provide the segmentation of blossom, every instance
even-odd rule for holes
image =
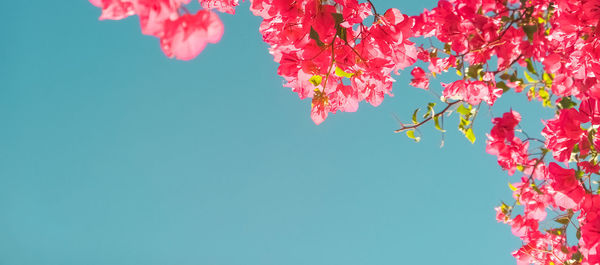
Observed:
[[[135,14],[133,2],[130,0],[90,0],[90,3],[102,9],[102,13],[99,19],[101,20],[108,19],[115,20],[119,20],[124,18]]]
[[[199,0],[199,3],[200,1],[202,7],[206,9],[217,9],[218,11],[227,13],[231,14],[235,14],[235,6],[239,5],[239,1],[237,0]]]
[[[559,115],[553,119],[547,121],[545,127],[542,131],[542,135],[546,137],[545,145],[552,151],[556,160],[562,162],[568,161],[570,157],[573,148],[579,141],[587,141],[585,135],[585,131],[581,129],[580,124],[588,121],[589,118],[574,109],[564,109],[559,111]]]
[[[159,37],[163,37],[164,33],[167,29],[167,23],[174,20],[177,20],[179,16],[178,10],[181,5],[189,3],[190,0],[136,0],[134,7],[136,14],[138,14],[143,35],[144,34]]]
[[[502,94],[502,90],[492,86],[482,81],[471,81],[459,80],[449,84],[441,83],[444,88],[443,95],[446,98],[457,100],[462,100],[472,105],[477,105],[483,101],[489,104],[489,105],[493,105],[496,99]]]
[[[200,10],[194,15],[186,14],[173,21],[167,21],[165,27],[165,31],[164,35],[161,39],[161,48],[168,57],[174,57],[181,60],[190,60],[194,58],[203,50],[207,43],[217,43],[220,39],[223,33],[224,26],[216,14],[210,11],[204,10]]]
[[[504,113],[502,117],[494,118],[492,121],[494,125],[487,137],[486,146],[486,150],[489,154],[498,156],[498,163],[503,169],[508,170],[510,175],[514,173],[517,167],[526,164],[528,160],[528,143],[524,143],[517,137],[514,136],[514,131],[521,119],[520,113],[511,110],[510,112]]]
[[[415,67],[411,72],[411,76],[412,74],[413,78],[411,81],[410,85],[427,90],[428,88],[429,90],[429,80],[426,75],[423,69],[419,67]]]
[[[554,196],[556,205],[563,208],[568,209],[576,209],[579,204],[585,195],[585,191],[579,182],[575,177],[575,169],[565,169],[561,167],[556,163],[552,162],[549,166],[550,179],[552,180],[551,185],[558,194]]]
[[[536,96],[544,100],[544,106],[552,105],[549,99],[556,95],[556,116],[543,122],[543,141],[532,138],[521,139],[514,132],[523,117],[516,111],[512,110],[492,120],[493,127],[487,135],[486,152],[497,157],[498,165],[512,176],[519,170],[522,174],[520,181],[510,183],[515,204],[524,211],[515,217],[511,216],[513,208],[504,204],[496,209],[496,219],[511,226],[511,230],[524,244],[512,254],[519,264],[562,264],[566,262],[587,265],[600,264],[600,200],[593,182],[600,169],[597,159],[600,145],[600,0],[536,0],[532,1],[460,0],[441,0],[436,7],[411,18],[394,7],[377,14],[372,3],[361,0],[296,0],[251,0],[250,11],[263,19],[259,31],[278,67],[277,73],[300,99],[311,98],[310,116],[315,124],[323,123],[330,113],[357,111],[362,100],[376,107],[392,94],[394,76],[420,60],[434,78],[454,68],[460,77],[443,85],[442,101],[450,106],[459,101],[475,106],[484,102],[492,106],[505,90],[519,93],[525,89],[529,98]],[[223,33],[223,25],[214,11],[234,14],[240,0],[198,0],[202,9],[191,15],[184,6],[192,0],[89,0],[92,4],[102,9],[101,19],[121,19],[134,15],[139,16],[142,33],[160,38],[160,46],[167,56],[183,60],[193,59],[210,43],[218,43]],[[424,89],[431,89],[428,73],[420,67],[412,67],[410,85]],[[570,246],[565,234],[575,215],[580,225],[578,244]],[[548,217],[547,209],[559,212],[555,226],[540,223]],[[430,45],[414,46],[413,37],[436,38]],[[548,152],[564,166],[546,161]],[[460,127],[473,121],[463,114]],[[423,122],[433,120],[440,131],[438,119],[430,117]],[[528,69],[523,76],[515,65]]]
[[[582,212],[580,217],[581,229],[581,237],[578,244],[581,246],[580,250],[586,258],[586,262],[590,264],[600,264],[600,195],[596,194],[594,195],[590,194],[586,194],[584,199],[580,205]]]

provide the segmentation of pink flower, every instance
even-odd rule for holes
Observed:
[[[455,66],[456,60],[457,59],[453,56],[449,56],[451,57],[442,58],[436,57],[429,58],[428,60],[430,63],[428,67],[428,69],[430,72],[438,74],[446,71],[450,67]]]
[[[574,145],[582,141],[587,141],[587,138],[585,134],[585,130],[581,129],[581,123],[585,123],[589,121],[590,118],[574,109],[561,109],[557,118],[547,121],[545,127],[542,131],[542,135],[546,137],[545,143],[548,149],[552,150],[554,157],[557,161],[564,162],[569,160]],[[586,146],[582,144],[583,147]]]
[[[322,92],[321,91],[317,91],[314,96],[312,100],[311,109],[311,118],[315,124],[319,125],[321,123],[327,118],[329,112],[331,111],[328,97]]]
[[[494,125],[490,133],[492,137],[500,139],[507,139],[512,140],[514,137],[514,130],[521,120],[521,115],[517,112],[511,109],[511,111],[504,113],[502,117],[493,118],[492,122]]]
[[[344,22],[341,23],[341,26],[348,28],[355,24],[360,23],[366,18],[372,14],[371,10],[371,6],[367,3],[360,3],[356,0],[334,0],[338,3],[343,6],[344,6],[343,13]]]
[[[169,20],[176,20],[179,16],[178,11],[179,7],[183,4],[189,3],[190,0],[136,0],[135,11],[138,15],[140,19],[140,23],[143,34],[155,36],[161,38],[166,30],[166,22]]]
[[[446,98],[457,100],[462,100],[472,105],[476,105],[484,101],[490,105],[492,105],[498,97],[502,95],[502,90],[488,84],[482,81],[471,81],[459,80],[449,84],[441,83],[444,88],[443,95]]]
[[[584,189],[579,182],[575,177],[575,169],[565,169],[561,167],[556,163],[552,162],[549,166],[550,179],[552,180],[551,185],[552,187],[558,194],[554,196],[556,205],[563,208],[568,209],[576,209],[577,207],[584,197],[585,193]]]
[[[550,73],[557,73],[560,68],[561,68],[561,56],[558,54],[554,53],[544,58],[543,62],[544,68],[544,69]]]
[[[508,170],[509,175],[513,175],[517,167],[528,163],[528,151],[529,143],[523,143],[519,138],[514,136],[514,130],[522,118],[519,113],[511,110],[510,112],[504,113],[502,117],[494,118],[493,121],[494,126],[488,135],[487,134],[488,139],[486,142],[486,150],[489,154],[498,156],[498,163],[503,169]]]
[[[590,194],[586,194],[584,201],[580,205],[582,209],[582,214],[579,219],[581,224],[581,237],[579,241],[580,249],[581,253],[586,257],[586,261],[590,264],[600,264],[600,195],[596,194],[594,195]]]
[[[231,14],[235,14],[235,6],[239,5],[239,1],[237,0],[199,0],[200,3],[203,8],[208,9],[217,9],[218,11],[227,13]]]
[[[119,20],[124,18],[135,14],[134,10],[133,1],[129,0],[90,0],[90,3],[102,9],[102,13],[99,19],[101,20],[108,19],[115,20]]]
[[[204,10],[200,10],[194,15],[186,14],[173,21],[167,21],[165,24],[165,33],[161,40],[161,46],[165,54],[169,57],[174,57],[181,60],[190,60],[194,58],[203,50],[207,43],[217,43],[220,39],[223,33],[224,28],[222,23],[216,14],[210,11]]]
[[[538,227],[538,223],[536,220],[524,218],[522,215],[517,215],[515,218],[510,221],[511,229],[511,230],[514,235],[523,239],[527,239],[531,234],[535,234],[537,231]]]
[[[411,85],[415,87],[425,89],[425,90],[429,89],[429,80],[426,75],[424,70],[423,69],[419,67],[415,67],[411,72],[411,74],[413,77],[410,84]]]

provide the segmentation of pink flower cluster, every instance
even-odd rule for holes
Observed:
[[[511,175],[519,168],[524,174],[520,181],[511,185],[516,204],[512,206],[504,204],[496,209],[498,221],[506,223],[511,226],[513,234],[523,240],[523,246],[513,253],[519,265],[534,264],[576,264],[591,265],[600,263],[598,252],[600,248],[600,227],[598,221],[600,210],[600,195],[591,192],[591,186],[586,187],[584,183],[585,178],[600,171],[600,166],[589,161],[576,161],[578,170],[565,168],[552,161],[547,167],[543,160],[545,153],[541,158],[529,159],[531,155],[522,140],[515,136],[515,128],[520,120],[520,115],[514,111],[505,113],[502,117],[493,119],[494,126],[488,136],[488,153],[498,156],[498,162],[503,169],[508,170]],[[580,225],[577,229],[578,245],[570,247],[567,241],[567,226],[575,224],[573,218],[575,212],[579,212],[577,219]],[[547,218],[549,209],[565,212],[555,217],[554,221],[559,227],[541,230],[541,223]],[[566,109],[561,111],[556,119],[547,123],[561,121],[566,122],[568,116],[562,113],[573,113],[574,109]],[[523,214],[510,217],[513,209],[517,203],[523,207]],[[578,156],[590,151],[590,147],[585,150],[576,151]],[[554,139],[562,136],[552,135]],[[566,134],[561,137],[569,139]],[[558,153],[562,153],[562,148]]]
[[[440,111],[434,110],[435,103],[428,104],[428,111],[420,123],[415,110],[412,125],[402,125],[410,138],[417,139],[414,129],[430,121],[442,132],[444,113],[455,111],[460,114],[459,128],[471,142],[475,140],[472,127],[480,107],[484,102],[491,107],[506,91],[525,92],[528,98],[543,101],[543,106],[556,108],[556,116],[544,122],[541,139],[530,137],[517,127],[522,118],[517,111],[512,110],[492,120],[493,127],[487,136],[486,151],[497,157],[498,164],[511,175],[520,175],[520,180],[510,184],[515,202],[511,206],[504,203],[496,209],[498,221],[510,225],[513,234],[522,240],[522,246],[513,253],[518,264],[573,265],[600,265],[600,198],[598,192],[600,163],[600,0],[440,0],[437,6],[416,16],[410,17],[393,8],[379,14],[370,0],[250,0],[250,11],[264,19],[259,30],[278,66],[278,73],[301,99],[312,98],[311,118],[318,125],[331,113],[356,111],[363,100],[374,106],[380,105],[386,95],[392,95],[393,74],[412,65],[410,85],[436,93],[430,80],[453,69],[459,77],[450,83],[441,83],[441,101],[447,105]],[[223,25],[213,10],[233,14],[239,0],[199,0],[202,9],[191,15],[185,7],[191,0],[89,0],[103,10],[100,19],[119,19],[138,14],[143,34],[158,37],[165,55],[188,61],[198,55],[208,43],[218,43],[223,33]],[[411,38],[424,38],[432,41],[417,47]],[[577,237],[577,244],[571,246],[567,238]],[[523,209],[521,214],[513,214],[516,208]],[[414,66],[418,61],[423,67]]]
[[[279,64],[278,73],[287,81],[287,85],[302,98],[312,98],[311,117],[316,124],[322,123],[329,114],[337,111],[352,112],[357,110],[359,101],[365,100],[374,106],[380,105],[385,95],[391,95],[393,79],[390,74],[413,64],[416,59],[416,50],[408,38],[412,36],[413,20],[396,9],[390,9],[382,15],[374,14],[369,3],[360,3],[356,0],[338,0],[332,1],[310,0],[289,1],[273,0],[252,0],[251,11],[264,19],[260,28],[264,41],[270,45],[270,52]],[[369,18],[374,19],[374,23],[368,26],[363,22]]]
[[[521,141],[521,139],[515,136],[514,130],[522,118],[519,113],[515,111],[511,111],[504,114],[503,117],[493,119],[494,126],[488,136],[487,146],[486,150],[489,154],[498,156],[498,164],[512,176],[519,166],[524,165],[529,163],[528,153],[529,143]]]
[[[224,26],[216,14],[208,9],[215,8],[222,12],[233,13],[238,1],[200,0],[201,5],[205,8],[191,15],[183,5],[189,4],[190,0],[89,0],[92,4],[102,9],[101,20],[107,19],[118,20],[135,14],[139,17],[142,33],[160,38],[160,44],[163,51],[168,57],[174,57],[181,60],[190,60],[196,57],[205,47],[207,43],[217,43],[223,34]]]
[[[332,1],[310,0],[291,1],[279,0],[252,0],[250,10],[264,19],[260,28],[264,41],[270,45],[270,51],[279,66],[278,73],[287,81],[287,85],[302,98],[312,98],[311,118],[318,124],[324,121],[328,114],[338,111],[352,112],[357,110],[360,101],[365,100],[375,106],[381,104],[385,94],[391,95],[393,79],[391,74],[416,62],[416,48],[408,38],[412,36],[413,20],[396,9],[390,9],[382,15],[374,14],[370,3],[360,3],[356,0],[340,0]],[[160,38],[161,47],[167,56],[185,60],[191,59],[198,55],[208,43],[217,43],[223,33],[223,24],[209,8],[233,14],[238,0],[199,0],[204,9],[194,15],[188,14],[183,6],[190,0],[89,0],[95,5],[104,9],[100,19],[119,19],[135,14],[139,15],[143,33]],[[364,22],[370,17],[375,21],[369,25]]]
[[[504,203],[496,209],[498,221],[509,224],[514,235],[523,240],[523,246],[513,253],[519,264],[600,264],[600,235],[598,182],[600,146],[600,66],[600,0],[554,1],[538,0],[528,1],[462,0],[438,1],[438,6],[415,17],[414,36],[435,37],[445,47],[418,47],[418,59],[428,64],[429,73],[418,67],[413,68],[411,86],[430,90],[430,78],[454,68],[462,78],[448,84],[442,83],[442,100],[452,100],[479,106],[483,102],[492,105],[506,91],[512,89],[516,92],[527,90],[527,97],[544,101],[544,106],[557,106],[556,118],[545,121],[542,133],[546,140],[534,139],[517,129],[522,116],[513,110],[493,120],[494,127],[487,136],[487,153],[497,156],[498,164],[511,175],[518,171],[523,174],[519,182],[510,184],[516,202],[511,206]],[[570,225],[575,227],[578,243],[570,246],[567,240],[567,229]],[[470,114],[462,110],[460,129],[465,130],[472,120],[468,120]],[[524,78],[520,77],[516,63],[525,68]],[[548,155],[565,166],[546,161]],[[523,213],[515,216],[512,211],[522,207]],[[547,220],[550,210],[555,216]],[[524,134],[524,138],[517,137],[516,132]],[[558,97],[553,105],[552,96]]]

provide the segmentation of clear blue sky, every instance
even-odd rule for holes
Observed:
[[[428,93],[408,86],[409,72],[402,73],[394,87],[395,97],[387,98],[378,109],[362,103],[358,112],[335,114],[316,127],[309,118],[310,101],[301,101],[284,84],[258,32],[259,19],[251,15],[245,2],[235,16],[221,15],[227,30],[220,44],[208,46],[196,60],[185,62],[166,59],[155,38],[141,35],[137,17],[119,21],[97,21],[100,11],[86,1],[34,1],[31,5],[18,1],[6,1],[1,11],[0,28],[3,35],[0,49],[0,265],[194,265],[321,265],[452,264],[480,265],[515,264],[509,253],[521,245],[506,226],[495,222],[493,207],[501,200],[510,200],[507,175],[499,170],[493,157],[485,153],[484,134],[489,128],[490,112],[483,110],[476,125],[477,141],[473,146],[455,130],[456,120],[447,121],[446,147],[439,149],[440,135],[430,126],[423,128],[424,140],[417,144],[393,131],[398,125],[392,114],[409,121],[412,110],[436,99]],[[379,11],[394,5],[410,15],[435,5],[435,1],[377,1]],[[540,104],[528,104],[521,98],[503,98],[493,111],[496,116],[512,107],[523,112]],[[523,114],[533,128],[539,128],[539,117]]]

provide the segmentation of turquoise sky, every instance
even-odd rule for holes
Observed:
[[[221,15],[227,30],[220,44],[208,46],[196,60],[185,62],[165,58],[155,38],[141,35],[137,17],[119,21],[97,21],[101,11],[85,1],[35,1],[31,6],[19,1],[6,1],[1,11],[0,77],[0,265],[192,265],[322,265],[459,264],[476,265],[515,264],[509,253],[520,245],[507,226],[496,223],[493,208],[502,200],[511,200],[507,182],[517,180],[500,171],[493,156],[486,155],[484,139],[492,114],[484,107],[476,123],[477,143],[471,146],[456,129],[456,119],[447,120],[446,146],[440,150],[440,135],[430,125],[423,128],[423,141],[417,144],[392,130],[398,127],[394,114],[408,121],[414,109],[436,100],[430,93],[408,86],[409,72],[402,73],[394,87],[395,97],[387,98],[379,108],[362,103],[358,112],[332,115],[320,126],[313,125],[309,115],[310,101],[302,101],[283,84],[258,32],[259,19],[251,15],[245,2],[235,16]],[[497,116],[511,107],[523,113],[526,127],[539,129],[539,119],[552,113],[530,115],[527,111],[539,109],[540,103],[527,103],[522,96],[502,98],[492,111]],[[411,15],[435,5],[435,1],[377,1],[378,11],[394,6]]]

